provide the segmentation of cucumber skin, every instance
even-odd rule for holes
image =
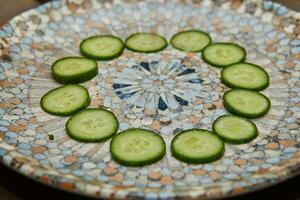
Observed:
[[[43,96],[40,101],[41,108],[46,112],[53,115],[60,116],[69,116],[79,111],[84,109],[90,104],[91,100],[90,96],[87,89],[84,87],[80,85],[75,85],[81,87],[86,91],[87,97],[88,97],[86,102],[81,107],[74,111],[66,112],[63,113],[50,111],[43,107],[43,100],[45,96],[53,91],[61,88],[66,86],[73,85],[74,85],[76,84],[67,84],[69,85],[65,85],[54,89],[49,91],[45,94]]]
[[[102,61],[111,60],[120,56],[123,52],[125,47],[124,48],[124,44],[123,42],[119,37],[111,35],[99,35],[97,36],[93,36],[85,39],[81,41],[80,45],[79,49],[80,47],[80,53],[84,56],[88,58],[95,59],[93,60],[98,60]],[[118,39],[122,44],[122,49],[121,47],[120,51],[113,55],[109,56],[94,56],[94,55],[87,53],[89,52],[84,51],[82,46],[84,42],[90,39],[93,39],[100,36],[111,37],[115,39]]]
[[[134,167],[141,167],[143,166],[152,164],[160,160],[165,156],[166,152],[166,145],[164,139],[159,135],[149,130],[143,129],[142,130],[145,131],[150,132],[156,135],[161,139],[162,143],[160,143],[164,146],[163,150],[160,155],[154,158],[138,162],[128,161],[123,160],[113,153],[112,147],[114,142],[114,138],[121,134],[128,132],[126,131],[140,130],[142,129],[139,128],[130,128],[121,132],[114,137],[113,138],[110,143],[110,150],[112,159],[116,161],[118,163],[125,166]]]
[[[168,45],[168,41],[162,36],[158,34],[154,33],[150,33],[151,34],[156,35],[160,37],[165,41],[165,45],[162,47],[156,50],[150,51],[145,51],[139,50],[132,48],[131,47],[127,45],[127,41],[131,38],[137,35],[142,34],[146,34],[143,32],[140,32],[132,34],[130,36],[126,38],[125,43],[125,47],[130,50],[135,52],[144,53],[154,53],[164,50]],[[148,34],[149,34],[149,33],[145,33]]]
[[[257,65],[250,63],[245,62],[244,64],[248,64],[256,67],[260,69],[266,73],[267,75],[267,83],[264,85],[260,87],[255,88],[251,88],[241,87],[235,84],[230,83],[224,78],[223,77],[223,73],[225,72],[223,72],[226,68],[232,66],[230,65],[224,68],[221,72],[221,77],[222,83],[231,88],[236,89],[243,89],[256,91],[260,91],[266,89],[269,85],[269,76],[267,72],[261,67]],[[231,64],[233,65],[237,64],[236,62],[235,64]]]
[[[60,59],[54,62],[51,67],[52,71],[52,77],[57,81],[60,83],[65,84],[76,84],[84,82],[89,80],[98,75],[98,69],[97,62],[93,60],[95,64],[95,68],[93,70],[89,71],[76,75],[65,77],[67,76],[61,76],[57,74],[54,73],[54,67],[57,62],[67,59],[78,58],[82,58],[80,57],[67,57]]]
[[[172,36],[170,40],[170,44],[174,47],[173,48],[177,49],[181,51],[188,52],[195,52],[195,53],[203,51],[204,49],[212,43],[212,40],[209,34],[203,31],[198,30],[194,29],[190,30],[188,30],[179,32]],[[194,32],[204,34],[208,36],[209,40],[209,44],[200,50],[194,51],[187,51],[181,48],[179,48],[172,44],[174,43],[172,42],[175,37],[180,34],[184,33],[188,33],[189,32]]]
[[[268,107],[261,112],[254,114],[246,114],[239,111],[235,109],[228,104],[225,99],[226,99],[226,94],[227,96],[228,92],[235,90],[241,90],[239,89],[231,89],[233,90],[226,91],[223,96],[223,104],[224,106],[231,114],[243,117],[250,119],[258,118],[263,116],[268,113],[269,110],[271,105],[271,101],[265,96],[263,94],[263,97],[267,100],[268,104]]]
[[[228,143],[233,144],[242,144],[247,143],[251,141],[257,137],[258,135],[258,130],[255,124],[250,120],[246,118],[238,117],[240,116],[234,116],[242,119],[243,119],[250,122],[254,128],[255,130],[255,134],[253,134],[253,137],[245,139],[233,140],[230,138],[222,136],[218,134],[217,133],[216,129],[215,128],[215,123],[218,123],[216,122],[224,117],[230,116],[232,115],[224,115],[219,117],[213,122],[212,127],[212,131],[216,134],[223,140]]]
[[[114,114],[110,111],[103,109],[94,108],[90,108],[88,109],[82,110],[76,113],[76,114],[80,114],[80,112],[88,111],[93,110],[103,110],[112,114],[114,117],[116,121],[115,132],[112,134],[106,137],[104,137],[100,139],[88,139],[79,137],[72,134],[69,127],[69,123],[72,118],[74,115],[70,118],[68,120],[66,124],[66,131],[70,138],[71,138],[78,141],[87,143],[102,142],[107,140],[114,136],[117,132],[119,128],[119,124],[118,120]]]
[[[175,151],[174,150],[173,146],[175,141],[178,137],[179,136],[184,133],[190,131],[197,130],[206,131],[210,132],[210,131],[203,129],[188,129],[179,133],[172,139],[171,144],[171,153],[173,157],[180,161],[192,164],[202,164],[212,162],[217,160],[222,157],[225,151],[225,146],[223,140],[217,135],[211,132],[211,134],[214,134],[222,144],[222,150],[217,154],[208,158],[199,158],[201,159],[193,158],[188,158],[185,156],[180,154]]]
[[[238,61],[234,63],[227,65],[216,65],[210,62],[204,54],[203,52],[202,55],[202,59],[207,63],[215,67],[222,68],[235,64],[239,63],[243,63],[246,59],[247,53],[245,49],[239,45],[234,43],[227,43],[223,42],[219,42],[217,43],[212,43],[204,48],[203,51],[204,52],[206,48],[207,48],[212,45],[218,44],[222,44],[227,45],[227,44],[234,45],[240,48],[244,53],[244,57],[242,58]]]

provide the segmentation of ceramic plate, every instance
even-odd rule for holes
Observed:
[[[180,0],[176,1],[115,1],[72,0],[51,2],[24,13],[14,18],[0,30],[0,72],[0,116],[0,159],[4,164],[21,173],[36,180],[58,188],[85,195],[97,197],[126,198],[209,198],[226,197],[256,190],[284,180],[299,173],[300,149],[300,79],[300,15],[277,4],[266,1],[254,0],[211,1],[207,0],[199,1]],[[212,67],[203,62],[199,54],[181,52],[169,46],[164,51],[153,54],[134,53],[125,49],[121,57],[107,62],[99,62],[99,76],[83,84],[88,89],[92,98],[91,107],[107,108],[116,114],[120,123],[120,131],[134,126],[152,130],[163,136],[168,146],[167,155],[159,162],[142,168],[133,168],[121,166],[112,160],[109,153],[109,142],[92,144],[80,143],[69,138],[64,131],[67,118],[49,115],[41,110],[39,103],[41,96],[51,89],[60,85],[51,78],[50,66],[55,60],[67,56],[79,55],[78,47],[81,40],[89,36],[100,34],[114,34],[124,39],[132,33],[143,31],[159,33],[168,39],[176,32],[188,29],[198,29],[208,32],[214,41],[235,42],[247,49],[247,61],[263,66],[270,75],[270,86],[262,92],[271,99],[272,106],[268,114],[262,118],[254,120],[259,130],[259,136],[252,142],[242,145],[226,145],[225,155],[219,160],[210,164],[193,165],[183,164],[170,156],[169,143],[176,133],[191,128],[211,129],[212,122],[218,117],[227,113],[223,106],[222,95],[228,89],[220,82],[220,69]]]

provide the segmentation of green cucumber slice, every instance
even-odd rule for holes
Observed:
[[[220,158],[223,154],[225,150],[224,147],[224,142],[216,135],[209,131],[201,129],[191,129],[182,132],[176,135],[173,139],[171,143],[171,150],[173,157],[181,161],[189,163],[205,163],[214,161]]]
[[[81,57],[66,57],[55,61],[51,68],[52,68],[52,74],[54,79],[59,82],[63,84],[74,83],[81,83],[91,79],[91,78],[95,77],[98,73],[98,71],[97,62],[93,60]]]
[[[90,97],[88,92],[87,89],[82,86],[78,85],[70,84],[52,90],[46,93],[41,99],[40,103],[43,110],[50,114],[61,116],[68,116],[73,114],[76,112],[85,108],[89,105],[90,101]]]
[[[166,48],[168,44],[166,39],[162,36],[155,33],[137,33],[130,35],[126,40],[125,42],[125,46],[129,49],[136,52],[147,53],[152,53],[160,51]]]
[[[97,142],[104,141],[108,139],[114,135],[118,130],[119,125],[117,119],[113,113],[107,110],[94,108],[92,109],[87,109],[79,112],[74,115],[67,121],[66,128],[68,135],[72,138],[79,141],[84,142]]]
[[[248,119],[236,116],[230,115],[225,115],[216,119],[213,124],[213,132],[220,136],[223,140],[229,143],[237,144],[241,144],[249,142],[256,138],[258,134],[258,131],[256,126],[253,122]]]
[[[198,30],[186,30],[188,31],[183,31],[175,34],[171,39],[170,42],[174,48],[175,48],[182,51],[191,52],[199,52],[201,51],[207,46],[211,43],[211,39],[208,33],[203,32]]]
[[[221,74],[222,82],[229,87],[233,88],[237,88],[260,91],[268,87],[269,83],[269,77],[267,73],[264,69],[259,66],[249,63],[237,63],[239,64],[234,64],[227,67],[223,69]]]
[[[232,90],[225,92],[223,98],[223,102],[225,107],[230,113],[244,117],[249,118],[256,118],[261,117],[267,113],[270,107],[271,103],[269,99],[261,93],[254,91],[238,89],[232,89]]]
[[[213,66],[220,67],[224,67],[237,63],[244,62],[245,60],[246,54],[246,50],[242,47],[236,44],[232,43],[213,43],[205,48],[203,51],[202,57],[204,61]]]
[[[151,164],[161,159],[165,155],[166,151],[166,146],[163,138],[159,135],[151,131],[143,129],[137,128],[132,129],[128,129],[116,135],[112,140],[110,144],[110,149],[112,158],[117,162],[123,165],[128,166],[142,166],[146,165]]]
[[[82,55],[93,59],[100,60],[111,60],[111,59],[119,57],[122,53],[124,49],[124,45],[122,40],[119,38],[115,36],[111,35],[101,35],[97,36],[93,36],[83,40],[80,45],[80,50]]]

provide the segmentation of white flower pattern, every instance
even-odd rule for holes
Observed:
[[[169,63],[165,62],[161,62],[157,59],[153,59],[148,61],[144,61],[128,66],[115,75],[112,86],[119,98],[125,101],[129,104],[141,110],[149,108],[150,109],[157,109],[161,111],[168,109],[174,112],[180,112],[182,106],[186,106],[197,97],[202,90],[203,79],[201,79],[195,69],[185,66],[182,59],[177,59],[173,60]]]

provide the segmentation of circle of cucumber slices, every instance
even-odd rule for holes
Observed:
[[[240,144],[247,143],[251,141],[257,137],[258,133],[257,127],[256,126],[253,122],[248,119],[232,115],[225,115],[220,117],[215,120],[212,126],[213,132],[220,136],[223,140],[229,143],[236,144]]]
[[[97,62],[93,60],[82,57],[66,57],[61,59],[60,59],[55,62],[54,63],[51,68],[52,70],[52,75],[55,80],[63,84],[74,83],[81,83],[91,79],[97,75],[98,71]]]
[[[184,162],[191,163],[205,163],[214,161],[218,159],[223,155],[224,151],[224,142],[215,134],[209,131],[201,129],[190,129],[177,134],[173,139],[171,143],[171,151],[173,156],[177,159]]]
[[[271,103],[269,99],[261,93],[254,91],[238,89],[232,89],[232,90],[225,92],[223,98],[223,102],[226,109],[231,113],[240,116],[248,118],[256,118],[264,116],[268,111],[270,107]]]
[[[50,114],[61,116],[69,116],[80,110],[84,109],[85,108],[89,105],[90,101],[90,97],[88,92],[87,89],[80,85],[70,84],[52,90],[46,93],[41,99],[40,103],[43,110]]]
[[[128,166],[142,166],[146,165],[151,164],[163,158],[166,152],[166,146],[163,138],[159,135],[151,131],[144,129],[136,128],[128,129],[116,135],[111,141],[110,146],[110,150],[112,158],[117,162],[123,165]]]
[[[82,55],[87,57],[90,58],[98,60],[111,60],[111,59],[119,57],[122,53],[124,49],[124,45],[122,40],[118,37],[111,35],[101,35],[97,36],[93,36],[83,40],[80,44],[80,51]]]
[[[137,33],[130,35],[125,41],[125,45],[127,49],[137,52],[144,53],[154,53],[162,50],[166,48],[168,44],[166,39],[162,36],[158,34],[154,33]]]
[[[142,166],[151,164],[163,158],[166,152],[166,144],[161,136],[151,131],[138,128],[128,129],[116,135],[119,125],[117,118],[113,113],[107,110],[95,108],[83,110],[90,104],[90,97],[87,89],[73,83],[81,83],[91,79],[98,74],[98,69],[96,60],[110,60],[121,55],[125,47],[130,50],[143,53],[153,53],[163,50],[168,46],[168,42],[163,36],[153,33],[137,33],[129,36],[124,43],[120,38],[110,35],[102,35],[90,37],[82,41],[80,45],[80,52],[85,57],[67,57],[58,60],[51,66],[54,80],[67,85],[51,90],[42,97],[40,102],[42,109],[48,113],[60,116],[71,116],[66,124],[66,131],[71,138],[83,142],[101,142],[113,137],[110,143],[111,157],[117,162],[126,166]],[[225,153],[224,141],[233,144],[241,144],[249,142],[257,137],[258,133],[256,125],[247,118],[257,118],[267,114],[271,103],[267,97],[257,91],[267,88],[269,84],[269,77],[267,73],[262,67],[249,63],[244,63],[246,56],[245,48],[233,43],[211,43],[211,38],[207,33],[196,30],[188,30],[176,33],[170,41],[173,47],[179,50],[189,52],[202,52],[202,59],[212,66],[223,67],[221,75],[222,82],[233,89],[224,93],[223,100],[224,106],[232,115],[224,115],[215,120],[212,126],[213,132],[201,129],[194,129],[186,130],[176,135],[171,142],[171,153],[176,159],[188,163],[205,163],[215,161]]]
[[[245,61],[246,55],[246,50],[242,47],[236,44],[232,43],[212,43],[203,50],[202,55],[203,60],[209,64],[213,66],[220,67],[225,67],[236,63],[240,63]]]
[[[209,35],[207,33],[197,30],[186,30],[188,31],[183,31],[175,34],[171,39],[170,42],[174,48],[175,48],[182,51],[191,52],[199,52],[201,51],[207,46],[211,43],[211,39]]]
[[[222,70],[221,75],[222,82],[227,86],[233,88],[237,88],[260,91],[268,87],[269,83],[269,77],[267,72],[261,67],[253,64],[247,63],[237,63],[239,64],[234,64],[227,67]]]
[[[66,128],[67,132],[71,138],[83,142],[99,142],[104,141],[112,137],[118,130],[119,125],[117,119],[113,113],[107,110],[94,108],[95,109],[87,109],[79,112],[74,115],[67,121]]]

